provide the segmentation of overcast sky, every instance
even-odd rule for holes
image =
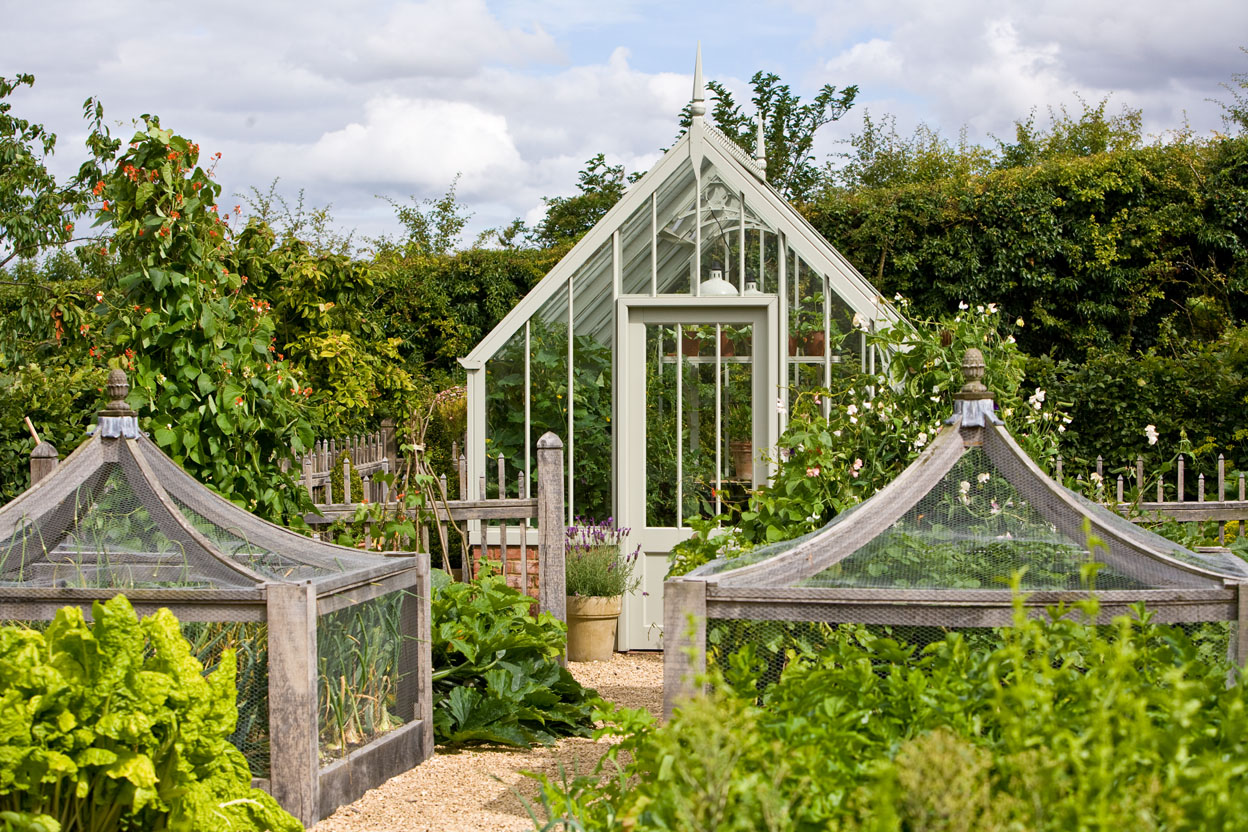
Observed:
[[[68,173],[83,159],[81,103],[97,95],[116,134],[129,138],[132,118],[159,113],[163,124],[199,142],[205,154],[224,153],[217,174],[232,208],[233,194],[279,181],[287,196],[303,189],[310,205],[332,204],[338,224],[366,236],[398,231],[391,208],[375,196],[435,198],[460,174],[459,199],[475,213],[472,230],[541,218],[541,196],[572,193],[583,161],[600,152],[631,170],[646,169],[675,137],[677,113],[689,98],[695,43],[702,40],[705,73],[746,95],[747,79],[758,69],[774,72],[806,98],[824,83],[861,88],[854,114],[824,129],[817,150],[822,158],[855,132],[862,110],[893,115],[904,132],[923,122],[953,137],[965,126],[972,141],[1011,135],[1013,122],[1036,107],[1047,124],[1047,107],[1111,97],[1110,111],[1141,107],[1146,131],[1156,133],[1188,126],[1202,135],[1223,126],[1214,98],[1230,98],[1219,85],[1248,70],[1248,3],[1243,0],[1047,0],[1035,2],[781,0],[773,3],[538,0],[354,0],[226,0],[194,4],[145,0],[0,0],[0,75],[33,72],[37,85],[13,100],[16,114],[42,122],[61,136],[53,169]]]

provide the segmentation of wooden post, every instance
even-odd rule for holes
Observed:
[[[1185,459],[1184,455],[1180,454],[1177,461],[1177,477],[1176,496],[1177,502],[1181,503],[1185,502]]]
[[[1145,484],[1144,475],[1144,460],[1142,455],[1137,455],[1136,464],[1136,492],[1137,490],[1136,502],[1142,502],[1145,500],[1144,491]]]
[[[1241,583],[1236,585],[1237,611],[1237,620],[1232,641],[1233,657],[1235,666],[1234,671],[1242,675],[1244,669],[1248,662],[1248,584]]]
[[[1055,467],[1055,474],[1054,478],[1060,485],[1063,481],[1063,458],[1060,454],[1056,456]]]
[[[539,567],[539,611],[547,611],[566,623],[565,551],[563,464],[563,442],[552,432],[547,432],[537,442],[538,485],[537,508],[539,535],[538,551]]]
[[[29,462],[30,468],[30,483],[32,487],[54,471],[58,464],[58,451],[51,443],[40,441],[32,451]]]
[[[316,593],[311,581],[302,583],[271,583],[266,585],[268,632],[270,739],[270,790],[278,803],[307,827],[319,820],[319,747],[317,682]]]
[[[393,418],[386,418],[382,420],[380,428],[382,449],[385,458],[393,462],[397,460],[397,440],[395,424]]]
[[[664,622],[663,685],[664,717],[670,720],[674,707],[682,700],[701,693],[700,679],[706,668],[705,646],[706,638],[706,585],[704,581],[676,578],[664,582]]]
[[[353,489],[351,479],[351,464],[348,453],[348,457],[343,459],[343,487],[342,491],[344,504],[350,504],[352,500]]]

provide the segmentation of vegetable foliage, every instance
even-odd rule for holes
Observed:
[[[18,812],[51,817],[63,832],[104,832],[124,829],[240,832],[244,830],[297,830],[301,828],[270,796],[250,786],[250,772],[242,754],[228,740],[237,722],[234,651],[225,651],[215,672],[205,676],[170,611],[162,610],[140,622],[124,595],[93,606],[93,624],[86,623],[78,607],[62,608],[45,632],[14,626],[0,627],[0,811],[16,814],[0,819],[18,829],[40,827],[26,824]]]

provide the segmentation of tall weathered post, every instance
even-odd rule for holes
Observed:
[[[539,610],[551,612],[559,620],[566,622],[565,546],[563,469],[563,443],[553,432],[546,432],[537,443],[538,482],[537,507],[539,534],[538,556],[539,560]]]

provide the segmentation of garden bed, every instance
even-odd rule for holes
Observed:
[[[532,829],[527,813],[516,791],[532,802],[537,796],[537,782],[520,773],[526,770],[558,776],[560,765],[568,772],[590,773],[604,752],[607,741],[568,737],[551,746],[524,750],[490,748],[453,752],[441,750],[425,763],[366,793],[359,801],[343,807],[314,827],[315,832],[420,832],[424,830],[465,829],[504,832]],[[610,663],[569,663],[569,669],[580,683],[596,689],[603,697],[624,707],[643,708],[658,716],[662,705],[662,653],[617,653]]]

